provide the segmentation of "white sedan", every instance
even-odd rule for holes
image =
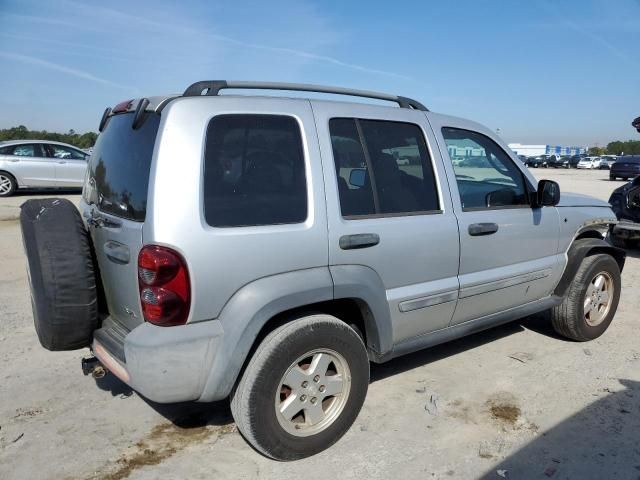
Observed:
[[[0,143],[0,197],[6,197],[12,195],[19,188],[59,188],[82,187],[85,175],[89,154],[73,146],[58,142],[39,140],[16,140]]]
[[[584,157],[578,162],[577,167],[579,169],[598,169],[601,167],[603,160],[599,157]]]

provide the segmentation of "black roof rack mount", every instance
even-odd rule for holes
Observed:
[[[336,94],[369,98],[388,101],[397,103],[402,108],[406,108],[424,111],[429,111],[424,105],[417,101],[410,98],[369,91],[350,89],[346,88],[325,86],[308,84],[269,82],[237,81],[213,80],[209,81],[199,81],[189,86],[182,95],[186,97],[195,96],[217,96],[221,90],[226,89],[278,90],[301,91]]]

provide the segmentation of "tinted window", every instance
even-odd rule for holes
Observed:
[[[301,223],[307,218],[307,200],[305,166],[300,127],[295,119],[287,116],[269,115],[222,115],[213,118],[208,125],[206,142],[204,176],[204,210],[207,224],[217,227],[233,227]]]
[[[99,136],[89,166],[89,181],[85,189],[85,197],[88,202],[97,204],[101,210],[118,216],[142,222],[145,217],[150,169],[155,141],[160,119],[160,115],[149,113],[141,127],[135,130],[132,127],[133,113],[115,115],[110,118],[105,128]]]
[[[443,128],[442,133],[449,151],[461,151],[472,152],[459,162],[452,162],[460,194],[463,209],[492,208],[510,206],[520,206],[529,205],[526,185],[524,176],[511,159],[494,141],[479,133],[466,130],[451,128]]]
[[[85,159],[86,155],[82,152],[78,150],[69,147],[53,144],[47,144],[47,148],[50,153],[51,157],[63,159]]]
[[[42,156],[39,144],[22,144],[20,145],[12,145],[4,147],[0,149],[0,154],[17,156],[38,157]]]
[[[330,120],[330,131],[338,184],[342,217],[382,214],[405,214],[418,212],[437,211],[439,206],[434,174],[425,141],[421,129],[416,125],[398,122],[339,118]]]

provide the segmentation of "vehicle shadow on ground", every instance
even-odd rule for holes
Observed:
[[[504,478],[523,479],[557,478],[568,479],[606,479],[615,478],[636,479],[640,477],[640,382],[624,379],[612,379],[611,391],[607,388],[592,393],[601,397],[591,404],[550,429],[537,435],[535,439],[500,462],[479,478],[484,480]],[[551,410],[555,407],[551,404],[547,406]],[[505,470],[500,475],[496,472]]]
[[[95,380],[97,386],[104,391],[109,391],[114,397],[127,398],[134,394],[138,396],[153,409],[172,423],[177,427],[185,429],[198,428],[209,426],[224,426],[233,423],[232,417],[228,400],[207,403],[187,402],[164,404],[154,402],[137,393],[111,373],[107,373],[104,377]]]
[[[67,188],[63,189],[19,189],[14,192],[12,196],[15,197],[43,196],[67,195],[71,195],[75,194],[80,195],[83,189],[80,188]]]

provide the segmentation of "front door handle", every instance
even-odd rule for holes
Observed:
[[[358,234],[346,235],[340,237],[339,242],[340,248],[344,250],[368,248],[377,245],[380,241],[379,235],[372,233],[366,233],[362,234]]]
[[[469,225],[468,230],[469,235],[474,236],[480,236],[489,235],[493,234],[497,232],[499,228],[498,224],[494,223],[475,223]]]

